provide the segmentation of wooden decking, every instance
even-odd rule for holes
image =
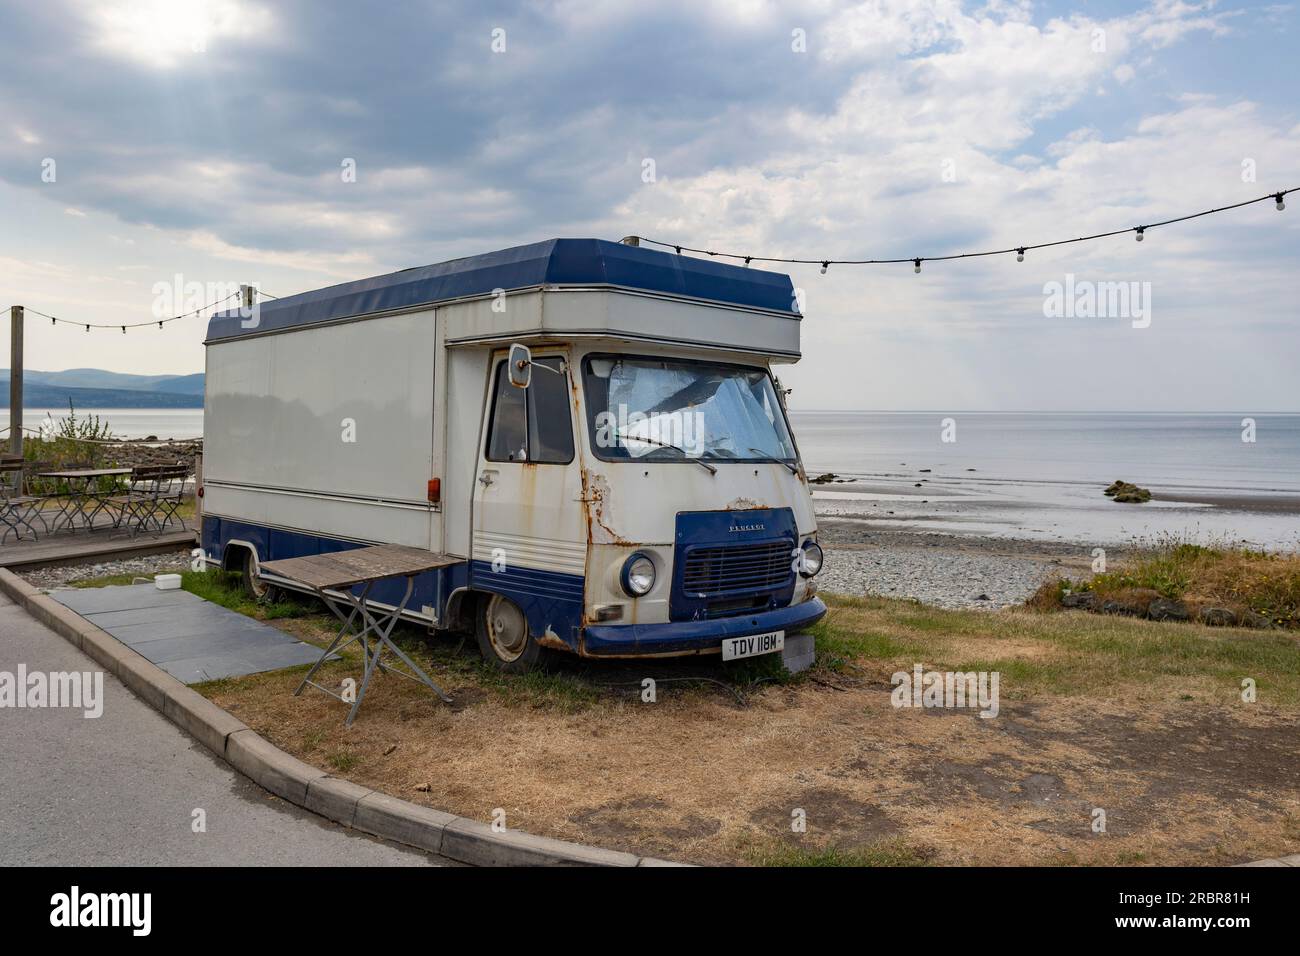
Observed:
[[[180,529],[157,535],[142,533],[132,538],[128,531],[115,531],[108,528],[89,532],[83,530],[40,535],[39,540],[14,541],[12,535],[6,543],[0,545],[0,567],[15,568],[32,568],[85,561],[104,560],[171,551],[196,544],[196,531]]]

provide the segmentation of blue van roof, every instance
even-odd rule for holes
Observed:
[[[784,313],[798,319],[790,276],[600,239],[554,239],[345,283],[262,303],[257,327],[247,328],[237,309],[212,315],[206,339],[213,341],[481,295],[500,289],[508,291],[543,286],[609,286],[669,294]]]

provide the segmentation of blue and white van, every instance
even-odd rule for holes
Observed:
[[[822,563],[810,493],[772,366],[798,361],[800,316],[789,276],[602,240],[555,239],[331,287],[212,317],[207,336],[202,546],[208,564],[242,572],[253,594],[293,584],[258,570],[261,562],[381,543],[407,544],[460,560],[419,580],[407,614],[437,630],[475,628],[484,657],[507,671],[530,668],[550,649],[596,659],[720,654],[725,659],[775,651],[826,613],[813,584]],[[382,582],[372,596],[396,606],[406,583]]]

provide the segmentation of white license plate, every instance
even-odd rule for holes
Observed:
[[[782,650],[784,646],[784,631],[776,631],[742,637],[725,639],[722,643],[722,660],[725,661],[771,653]]]

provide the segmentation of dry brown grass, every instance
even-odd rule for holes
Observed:
[[[734,671],[695,663],[576,667],[523,682],[495,677],[443,642],[428,645],[411,636],[407,641],[457,701],[449,708],[412,682],[387,677],[374,686],[353,729],[344,729],[342,705],[317,692],[291,696],[302,673],[284,671],[206,685],[204,692],[283,748],[338,775],[407,799],[485,821],[501,807],[509,826],[561,838],[702,863],[1214,864],[1300,851],[1300,646],[1292,636],[1071,614],[943,612],[900,601],[832,599],[832,616],[819,629],[819,666],[808,679],[737,686],[744,702],[715,686],[663,681],[654,705],[640,702],[639,677],[714,676],[734,684]],[[984,720],[970,711],[894,709],[889,675],[916,662],[940,669],[1001,671],[1001,714]],[[324,618],[275,622],[309,640],[328,633]],[[1239,698],[1242,675],[1257,679],[1261,699],[1248,706]],[[322,683],[356,673],[356,659],[326,667]],[[1106,810],[1106,834],[1091,831],[1095,808]],[[806,813],[807,833],[792,832],[792,813]]]

